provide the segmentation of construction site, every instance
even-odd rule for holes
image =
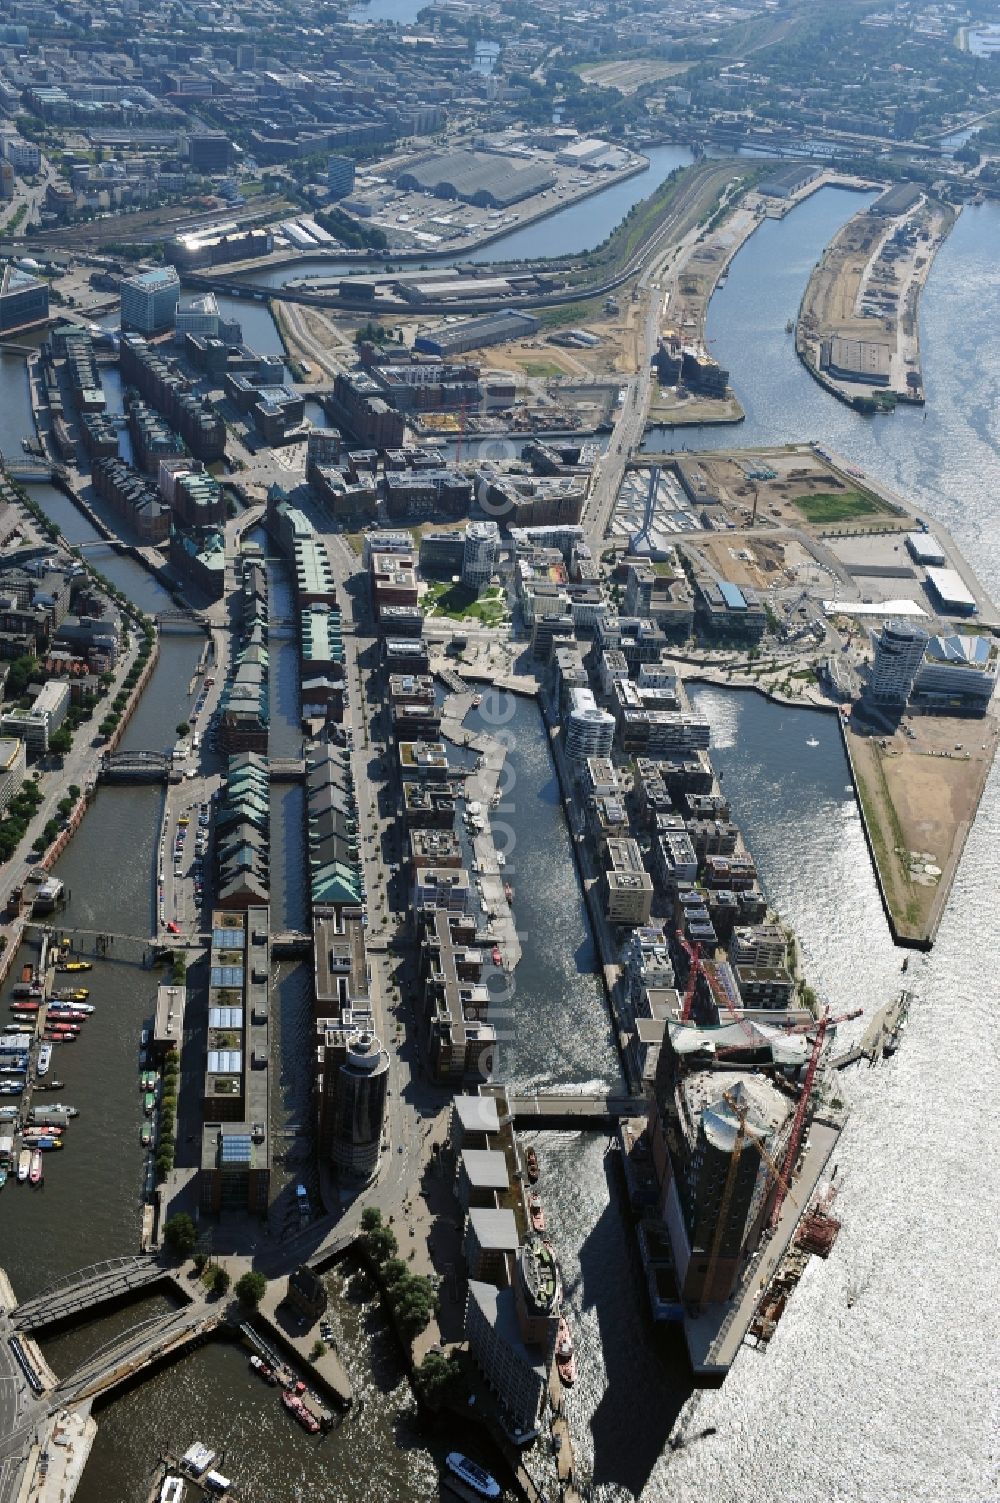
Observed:
[[[922,193],[914,184],[900,184],[848,222],[831,241],[812,274],[801,303],[795,335],[797,354],[813,375],[837,397],[862,411],[890,410],[896,401],[923,403],[924,395],[920,359],[918,313],[919,296],[935,256],[957,217],[951,207]]]

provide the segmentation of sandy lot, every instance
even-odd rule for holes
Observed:
[[[625,96],[633,93],[644,84],[674,77],[687,71],[693,64],[653,59],[624,59],[586,66],[580,69],[580,76],[586,83],[606,88],[613,88]]]

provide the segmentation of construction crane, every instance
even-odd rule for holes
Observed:
[[[681,1021],[690,1022],[698,976],[703,975],[720,1012],[725,1008],[747,1037],[748,1043],[755,1049],[760,1046],[760,1041],[748,1023],[737,1011],[726,987],[719,980],[717,974],[706,965],[699,944],[691,945],[681,930],[676,930],[677,940],[689,959],[690,967],[681,1013]]]
[[[828,1009],[816,1024],[799,1025],[788,1031],[793,1033],[807,1031],[814,1025],[817,1030],[791,1132],[775,1199],[770,1218],[770,1225],[772,1229],[776,1226],[788,1188],[788,1184],[796,1164],[801,1137],[826,1034],[830,1026],[859,1016],[862,1010],[858,1009],[832,1018]]]

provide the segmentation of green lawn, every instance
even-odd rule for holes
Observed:
[[[523,368],[528,376],[532,378],[545,379],[564,375],[563,368],[551,361],[538,360],[525,362]]]
[[[835,523],[862,516],[888,512],[890,508],[869,492],[856,490],[839,493],[826,493],[796,498],[792,502],[803,514],[808,522],[818,524]]]
[[[424,598],[428,616],[441,615],[454,620],[476,620],[487,626],[498,625],[506,619],[506,611],[502,591],[496,588],[487,591],[478,598],[467,587],[446,581],[438,581],[430,584]]]

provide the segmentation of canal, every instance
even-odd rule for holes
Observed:
[[[577,254],[597,247],[637,203],[652,194],[675,168],[691,164],[692,152],[684,146],[665,144],[644,149],[649,164],[639,172],[498,239],[476,251],[456,253],[454,264],[465,262],[486,263]],[[262,269],[248,273],[241,279],[277,289],[289,281],[312,277],[331,277],[359,269],[359,261],[304,258],[286,266]],[[233,306],[240,311],[248,305],[238,298]],[[362,269],[371,270],[375,262]]]

